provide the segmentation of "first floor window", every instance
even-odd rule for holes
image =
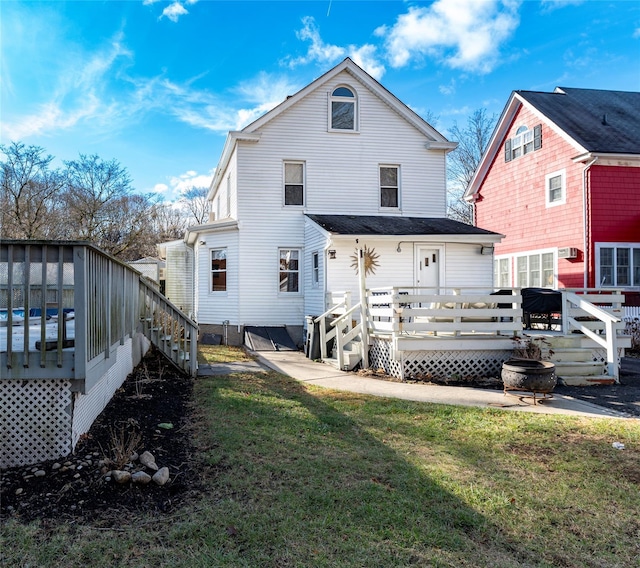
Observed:
[[[211,288],[212,292],[227,291],[227,267],[226,263],[227,259],[227,252],[225,248],[221,249],[215,249],[211,250]]]
[[[284,203],[288,206],[300,206],[304,205],[304,162],[285,162],[284,165]]]
[[[312,283],[313,287],[318,287],[319,283],[319,253],[315,251],[312,255]]]
[[[297,249],[280,249],[279,254],[279,291],[283,293],[296,293],[300,291],[299,286],[300,267],[299,266],[300,251]]]
[[[495,260],[494,265],[494,281],[498,287],[510,287],[511,285],[510,262],[510,258],[501,258]]]
[[[555,283],[555,264],[554,253],[551,252],[547,253],[537,253],[519,256],[516,257],[516,285],[519,287],[554,287]]]
[[[380,203],[381,207],[398,208],[399,204],[399,170],[398,166],[388,166],[380,166]]]
[[[606,286],[636,287],[640,286],[640,245],[632,246],[624,245],[626,246],[608,246],[599,248],[599,277],[601,286]]]

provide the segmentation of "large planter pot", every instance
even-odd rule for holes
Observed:
[[[536,393],[546,395],[552,392],[556,385],[557,381],[555,373],[555,366],[552,362],[529,359],[518,359],[514,358],[508,360],[503,363],[501,377],[503,382],[505,394],[510,390],[524,391],[533,393],[535,402]]]

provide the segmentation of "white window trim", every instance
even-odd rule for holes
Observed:
[[[630,276],[632,282],[630,286],[627,286],[615,284],[601,284],[601,248],[628,248],[632,249],[636,248],[640,248],[640,242],[635,243],[629,242],[601,242],[595,244],[595,261],[596,287],[609,288],[623,288],[626,290],[638,289],[638,286],[633,286],[633,255],[631,252],[631,272]],[[614,275],[616,271],[616,263],[617,255],[614,254]]]
[[[303,209],[306,207],[307,191],[307,181],[306,177],[307,169],[305,160],[284,159],[282,166],[282,207],[288,209]],[[286,164],[298,164],[302,165],[303,171],[302,182],[303,188],[302,205],[290,205],[286,204],[286,192],[285,188],[286,184]]]
[[[494,256],[494,277],[496,277],[494,284],[495,287],[500,287],[504,286],[509,287],[513,287],[513,263],[514,255],[500,255],[498,256]],[[499,264],[501,260],[507,260],[508,270],[508,283],[504,285],[500,283],[500,279]]]
[[[512,259],[511,267],[512,273],[512,279],[513,287],[520,287],[520,286],[517,280],[518,276],[518,270],[517,259],[523,257],[529,257],[535,255],[541,256],[545,254],[553,254],[553,283],[549,285],[542,283],[538,287],[556,289],[558,280],[558,267],[557,248],[552,248],[550,249],[543,249],[527,251],[520,251],[511,255]],[[529,266],[527,266],[527,280],[529,280],[530,276]],[[531,287],[534,285],[527,281],[527,287]],[[540,266],[541,278],[543,270],[542,263]]]
[[[332,87],[328,94],[328,122],[327,127],[329,132],[347,134],[359,134],[359,99],[357,91],[352,86],[345,84],[339,84]],[[353,102],[354,106],[354,129],[341,129],[332,127],[332,102],[335,101]],[[344,87],[353,93],[354,97],[345,97],[333,96],[333,91],[342,87]]]
[[[283,298],[298,297],[303,294],[304,281],[303,280],[304,275],[303,270],[303,249],[300,247],[291,247],[283,246],[277,248],[277,258],[276,287],[278,296]],[[280,290],[280,255],[281,251],[298,251],[298,291],[294,292],[284,292]]]
[[[547,208],[548,208],[566,204],[566,170],[562,169],[549,174],[545,175],[545,204]],[[560,200],[552,202],[550,201],[549,188],[549,182],[551,178],[561,176],[561,194],[562,196]]]
[[[319,288],[320,282],[320,262],[321,256],[319,251],[314,251],[311,255],[311,282],[313,288]],[[314,263],[314,260],[317,260],[317,269]]]
[[[380,211],[400,211],[402,203],[401,198],[401,168],[399,164],[380,163],[378,166],[378,206]],[[393,207],[385,206],[382,205],[382,189],[381,170],[383,167],[392,168],[396,168],[397,172],[397,206]]]
[[[229,288],[228,283],[229,274],[228,267],[228,247],[213,247],[208,249],[209,277],[209,294],[219,296],[227,296]],[[212,253],[215,251],[220,251],[224,249],[226,256],[227,264],[224,272],[226,273],[226,290],[222,291],[218,290],[219,291],[213,291],[213,271],[211,267],[212,259]]]

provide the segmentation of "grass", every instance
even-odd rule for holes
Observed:
[[[631,420],[595,419],[466,408],[376,398],[314,388],[273,372],[201,378],[196,382],[197,432],[195,433],[207,489],[199,500],[167,517],[145,517],[110,531],[89,526],[8,524],[1,528],[0,563],[4,566],[172,566],[173,567],[640,567],[640,423]],[[614,450],[612,442],[624,442],[625,450]],[[219,354],[224,348],[205,348]]]

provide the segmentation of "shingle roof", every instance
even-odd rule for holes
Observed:
[[[558,87],[554,93],[523,91],[515,92],[541,112],[589,152],[606,153],[640,154],[640,92],[630,92]]]
[[[497,235],[497,233],[476,227],[454,220],[442,218],[395,217],[389,216],[324,215],[308,214],[307,217],[330,233],[344,235]]]

